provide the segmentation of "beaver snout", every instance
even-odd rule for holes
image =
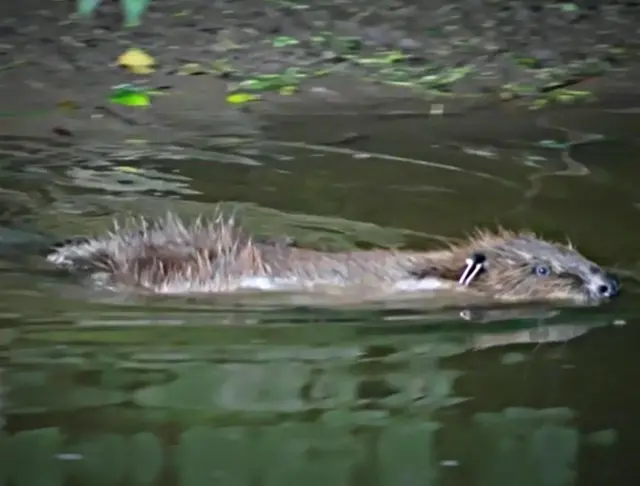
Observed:
[[[587,286],[591,294],[598,299],[608,299],[617,296],[620,291],[620,284],[618,279],[613,275],[598,269],[595,273],[594,271],[587,282]]]

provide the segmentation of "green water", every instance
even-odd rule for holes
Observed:
[[[0,483],[21,486],[87,485],[320,485],[325,486],[496,485],[541,486],[637,484],[640,468],[636,459],[640,401],[637,385],[640,313],[633,276],[638,269],[638,161],[637,114],[578,111],[504,125],[502,138],[480,127],[404,119],[383,121],[340,117],[275,120],[267,141],[212,140],[207,147],[123,149],[12,137],[0,137],[0,199],[3,251],[0,260]],[[301,243],[323,247],[426,245],[444,237],[457,238],[473,226],[501,224],[514,228],[528,227],[550,237],[568,237],[590,257],[623,273],[625,294],[613,304],[594,309],[515,308],[474,310],[465,321],[459,312],[404,308],[401,303],[385,307],[317,308],[264,299],[251,302],[184,299],[147,299],[96,292],[51,271],[28,252],[40,236],[79,234],[103,230],[112,216],[126,212],[198,214],[222,201],[241,213],[256,233],[293,235]],[[355,130],[366,135],[353,144],[316,147]],[[390,161],[375,152],[406,158]]]

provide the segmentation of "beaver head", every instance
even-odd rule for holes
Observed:
[[[478,231],[463,244],[452,246],[449,251],[449,272],[455,271],[459,275],[470,255],[477,254],[484,256],[483,270],[469,282],[469,288],[491,295],[501,300],[514,301],[534,301],[563,300],[583,304],[596,304],[607,300],[617,295],[620,287],[617,279],[599,266],[582,255],[570,244],[562,244],[543,240],[530,233],[516,233],[503,230],[495,232]]]

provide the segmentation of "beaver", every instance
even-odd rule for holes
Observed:
[[[598,304],[618,295],[620,286],[617,278],[580,254],[572,245],[546,241],[529,231],[511,231],[500,228],[493,231],[477,230],[460,243],[428,251],[413,251],[381,249],[328,252],[298,247],[288,239],[261,239],[253,237],[235,218],[219,212],[209,219],[199,218],[191,222],[184,222],[171,212],[159,220],[129,219],[122,225],[115,223],[111,230],[102,236],[70,239],[51,247],[46,257],[49,262],[64,269],[89,273],[94,280],[110,288],[133,288],[159,294],[222,293],[243,290],[338,291],[356,291],[362,294],[453,289],[485,295],[497,300],[510,302],[562,300],[582,304]]]

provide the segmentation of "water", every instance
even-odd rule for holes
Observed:
[[[638,271],[638,146],[636,113],[578,110],[473,124],[470,120],[366,119],[339,117],[276,120],[267,143],[213,139],[206,148],[72,146],[59,142],[4,136],[0,142],[1,177],[0,344],[0,483],[19,486],[86,485],[351,485],[558,485],[635,484],[640,471],[635,457],[640,404],[637,383],[640,315],[633,276]],[[553,238],[567,235],[590,257],[625,273],[625,295],[613,304],[595,309],[558,309],[546,307],[458,310],[415,309],[401,304],[339,308],[288,305],[268,298],[251,301],[144,298],[106,294],[87,289],[44,267],[30,252],[42,238],[99,231],[113,215],[128,211],[157,215],[169,209],[188,215],[207,211],[218,200],[241,212],[256,232],[287,235],[319,247],[425,245],[439,239],[459,237],[471,227],[496,224],[531,228]]]

